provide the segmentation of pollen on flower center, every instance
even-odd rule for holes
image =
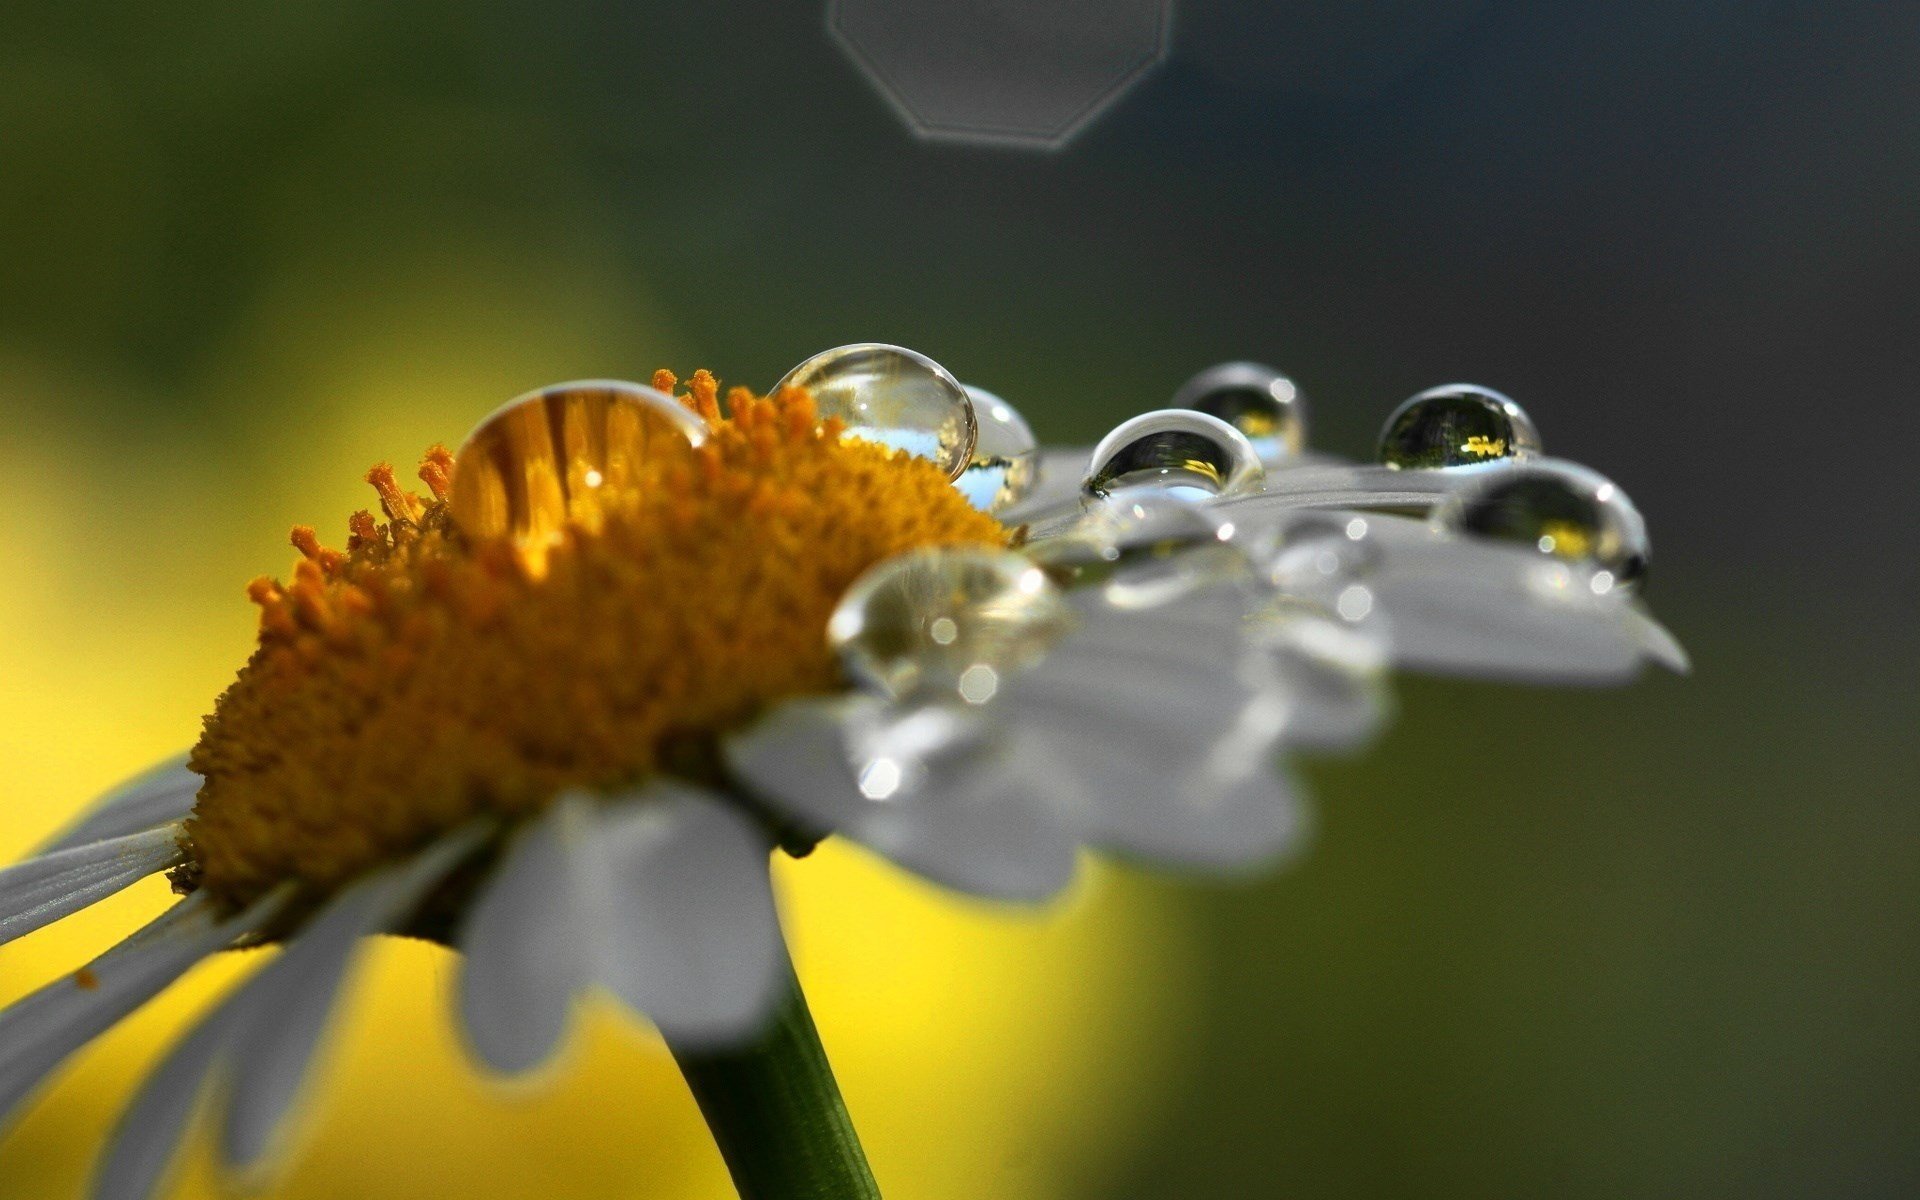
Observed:
[[[873,563],[912,548],[943,544],[1005,545],[1008,530],[972,507],[933,463],[840,435],[798,388],[764,399],[733,388],[722,416],[715,379],[701,371],[681,399],[711,427],[704,445],[659,437],[618,483],[594,487],[592,511],[572,514],[535,554],[496,532],[474,536],[449,518],[448,485],[457,464],[445,449],[430,450],[420,471],[431,497],[405,492],[386,466],[369,473],[388,520],[357,512],[344,552],[325,548],[309,527],[293,531],[300,557],[290,583],[259,578],[248,589],[261,611],[259,646],[209,718],[190,763],[206,780],[186,832],[191,860],[177,880],[240,905],[289,880],[320,894],[481,814],[531,815],[567,788],[616,789],[662,771],[699,775],[714,768],[713,740],[785,698],[844,687],[824,630],[841,593]],[[661,371],[653,385],[672,393],[676,380]]]

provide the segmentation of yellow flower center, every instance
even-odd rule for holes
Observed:
[[[186,834],[191,858],[177,882],[240,905],[289,880],[319,895],[480,815],[530,816],[567,788],[622,789],[660,771],[711,779],[716,738],[784,699],[845,686],[824,631],[842,592],[872,564],[912,548],[943,544],[1006,545],[1009,531],[972,507],[933,463],[840,435],[838,422],[818,423],[811,397],[796,388],[767,399],[733,388],[722,417],[714,377],[699,371],[681,399],[711,425],[704,445],[657,437],[619,485],[602,487],[533,549],[498,532],[475,534],[452,521],[447,500],[454,456],[433,448],[420,470],[431,498],[402,491],[385,465],[370,472],[388,521],[356,513],[345,552],[322,548],[310,527],[292,533],[301,555],[290,584],[259,578],[248,591],[261,610],[259,647],[209,717],[190,764],[206,779]],[[671,393],[675,378],[661,371],[653,384]]]

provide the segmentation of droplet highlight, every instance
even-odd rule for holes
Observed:
[[[1595,573],[1586,586],[1597,593],[1643,586],[1650,562],[1650,543],[1643,517],[1622,490],[1599,474],[1571,463],[1550,462],[1521,465],[1512,471],[1491,474],[1453,493],[1433,511],[1431,524],[1441,531],[1513,542],[1554,558],[1593,566]]]
[[[848,435],[929,459],[956,480],[973,459],[977,435],[976,417],[965,388],[933,359],[902,347],[872,342],[840,346],[811,357],[788,372],[774,388],[801,387],[811,392],[821,418],[840,418]]]
[[[970,461],[955,483],[975,506],[985,512],[999,512],[1030,496],[1038,479],[1038,442],[1021,414],[1011,405],[990,391],[968,384],[963,386],[971,403],[976,422],[976,440]]]
[[[852,585],[829,620],[828,637],[851,676],[894,697],[936,696],[978,706],[991,700],[1007,676],[1033,664],[1072,626],[1072,612],[1043,571],[1021,554],[972,548],[935,548],[909,552],[876,565]]]
[[[1378,460],[1393,469],[1454,469],[1529,458],[1542,454],[1541,439],[1532,421],[1517,403],[1501,393],[1472,384],[1449,384],[1423,391],[1401,404],[1386,421],[1379,441]]]
[[[1175,394],[1170,407],[1201,412],[1225,421],[1245,435],[1262,461],[1269,463],[1301,453],[1306,443],[1306,397],[1292,379],[1270,366],[1249,362],[1228,362],[1209,367],[1189,379]]]
[[[1254,491],[1265,473],[1259,457],[1245,435],[1219,418],[1186,409],[1165,409],[1143,414],[1116,427],[1095,448],[1082,491],[1098,497],[1122,489],[1138,487],[1158,488],[1197,498],[1228,496]]]
[[[585,380],[552,385],[517,396],[477,425],[456,454],[449,504],[454,523],[470,537],[511,536],[536,562],[543,561],[546,548],[558,541],[566,524],[597,504],[596,497],[634,486],[640,469],[661,437],[698,445],[708,435],[705,423],[682,403],[655,389],[623,380]]]

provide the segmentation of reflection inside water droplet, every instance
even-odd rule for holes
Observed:
[[[624,381],[591,380],[557,384],[525,394],[503,405],[474,429],[456,456],[449,504],[454,523],[470,537],[512,536],[533,561],[540,561],[567,522],[594,506],[596,493],[632,486],[657,437],[699,444],[708,433],[703,421],[678,401],[652,388]]]
[[[938,548],[909,552],[880,564],[855,581],[829,621],[828,636],[852,676],[894,696],[955,696],[970,704],[984,704],[997,691],[1002,675],[1032,665],[1072,624],[1072,614],[1042,570],[1020,554],[972,548]]]
[[[965,389],[940,364],[912,350],[886,344],[862,343],[838,347],[813,356],[789,371],[774,388],[803,387],[812,393],[821,418],[840,418],[848,435],[904,451],[931,460],[955,480],[972,460],[977,435],[974,411]]]
[[[1125,488],[1158,488],[1191,498],[1208,498],[1240,494],[1252,490],[1265,474],[1258,456],[1244,434],[1218,418],[1186,409],[1168,409],[1142,414],[1115,428],[1096,446],[1082,491],[1098,497]]]
[[[1623,491],[1597,473],[1570,463],[1546,462],[1523,465],[1510,472],[1492,474],[1451,495],[1436,508],[1431,519],[1435,529],[1518,543],[1557,559],[1587,563],[1599,569],[1585,585],[1597,594],[1642,586],[1650,563],[1650,545],[1644,520]]]
[[[1212,366],[1190,378],[1175,394],[1169,407],[1198,411],[1221,419],[1245,435],[1262,461],[1270,463],[1300,453],[1306,442],[1306,400],[1294,381],[1272,367],[1250,362],[1230,362]]]
[[[977,425],[976,443],[969,463],[955,483],[976,507],[988,512],[998,512],[1015,504],[1030,494],[1038,480],[1038,443],[1024,419],[1011,405],[992,393],[971,385],[963,385],[971,401]]]
[[[1403,402],[1385,422],[1378,447],[1379,462],[1396,469],[1443,469],[1471,467],[1537,456],[1543,448],[1535,425],[1519,405],[1501,393],[1471,384],[1449,384],[1424,391]]]

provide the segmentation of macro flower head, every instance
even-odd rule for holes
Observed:
[[[0,874],[0,942],[21,936],[161,871],[182,899],[128,940],[0,1014],[0,1120],[16,1110],[66,1057],[213,952],[268,943],[281,948],[175,1046],[136,1096],[101,1162],[97,1194],[141,1197],[156,1188],[203,1092],[215,1090],[225,1161],[255,1173],[279,1161],[333,1005],[363,938],[387,932],[437,940],[459,951],[458,1021],[477,1059],[504,1074],[549,1061],[582,994],[603,989],[654,1022],[678,1055],[723,1054],[762,1035],[792,989],[767,858],[841,835],[947,887],[1008,901],[1040,902],[1065,889],[1088,850],[1189,869],[1248,870],[1297,849],[1306,820],[1288,755],[1359,747],[1384,718],[1392,667],[1552,682],[1618,682],[1650,660],[1684,670],[1685,656],[1640,601],[1650,551],[1643,521],[1618,487],[1582,467],[1544,458],[1533,422],[1506,396],[1461,385],[1421,393],[1388,419],[1376,464],[1343,463],[1307,450],[1304,398],[1280,372],[1240,362],[1201,373],[1165,408],[1126,421],[1092,450],[1041,450],[1013,406],[901,348],[865,343],[816,355],[763,396],[708,375],[559,384],[508,402],[454,451],[429,449],[414,493],[385,465],[368,474],[381,510],[353,514],[340,548],[301,526],[291,578],[253,580],[259,643],[189,752],[114,793],[37,856]]]

